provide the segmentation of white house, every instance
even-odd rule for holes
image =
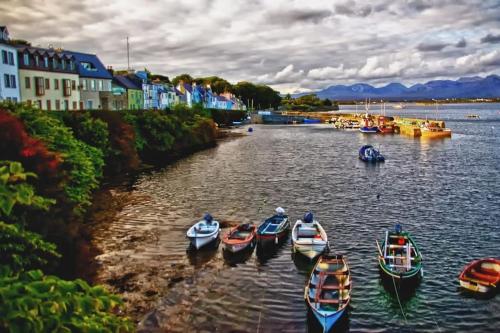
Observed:
[[[0,26],[0,101],[5,100],[16,102],[20,102],[20,93],[18,69],[17,49],[9,44],[9,34],[7,28],[4,26]]]

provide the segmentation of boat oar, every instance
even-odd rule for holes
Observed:
[[[382,259],[384,257],[380,246],[377,239],[376,238],[376,243],[379,254]]]

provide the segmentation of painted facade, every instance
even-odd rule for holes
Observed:
[[[21,102],[20,93],[17,49],[9,44],[10,39],[8,31],[5,26],[0,26],[0,101],[5,100],[15,102]]]
[[[20,93],[21,101],[34,105],[44,110],[76,110],[79,108],[80,96],[78,89],[78,73],[76,67],[75,59],[73,55],[65,51],[54,49],[37,48],[24,45],[16,46],[18,59],[19,69]]]
[[[107,70],[96,55],[70,51],[69,53],[75,57],[77,70],[79,75],[79,88],[81,99],[80,108],[89,110],[94,109],[112,110],[112,75]]]
[[[143,109],[144,105],[143,97],[142,84],[138,78],[133,75],[115,75],[113,78],[113,84],[120,86],[125,89],[126,89],[127,107],[128,110],[138,110]]]

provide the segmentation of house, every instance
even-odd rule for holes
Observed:
[[[10,39],[8,29],[4,26],[0,26],[0,97],[0,101],[6,100],[8,101],[17,102],[21,100],[20,93],[18,69],[17,49],[9,44]]]
[[[79,79],[76,63],[74,55],[66,51],[60,49],[32,47],[28,45],[16,45],[19,69],[20,93],[21,101],[34,105],[41,109],[48,110],[77,110],[80,99],[80,93],[76,86]]]
[[[193,101],[192,97],[193,91],[193,87],[191,84],[185,83],[182,81],[180,81],[176,88],[183,96],[183,98],[181,98],[181,102],[184,102],[190,108],[192,107]]]
[[[80,109],[98,109],[111,110],[112,76],[107,70],[100,60],[97,55],[78,52],[67,51],[67,53],[71,55],[75,58],[77,71],[79,75],[79,88],[81,100],[80,105]]]
[[[142,81],[133,75],[115,75],[113,78],[113,85],[119,86],[126,89],[127,106],[125,107],[129,110],[140,110],[144,108],[144,97],[142,89]]]
[[[138,71],[134,74],[140,81],[142,86],[144,106],[143,108],[147,110],[154,109],[156,110],[160,108],[160,104],[159,99],[160,95],[159,91],[161,85],[157,84],[153,84],[148,78],[147,72],[143,71]]]

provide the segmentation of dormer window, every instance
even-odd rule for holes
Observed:
[[[25,66],[28,66],[29,64],[29,55],[28,53],[24,53],[23,56],[23,62]]]
[[[66,63],[65,59],[62,59],[61,62],[61,69],[64,70],[66,69]]]
[[[82,67],[86,70],[89,71],[97,71],[97,68],[94,66],[95,65],[89,62],[81,62]]]
[[[71,59],[69,62],[69,67],[72,72],[74,69],[74,63]]]
[[[35,57],[35,64],[38,68],[39,64],[40,66],[39,61],[39,57],[37,54]]]
[[[52,66],[54,70],[58,69],[58,64],[57,59],[55,56],[52,60]]]
[[[47,56],[45,56],[44,59],[44,65],[47,69],[49,66],[49,60]]]

